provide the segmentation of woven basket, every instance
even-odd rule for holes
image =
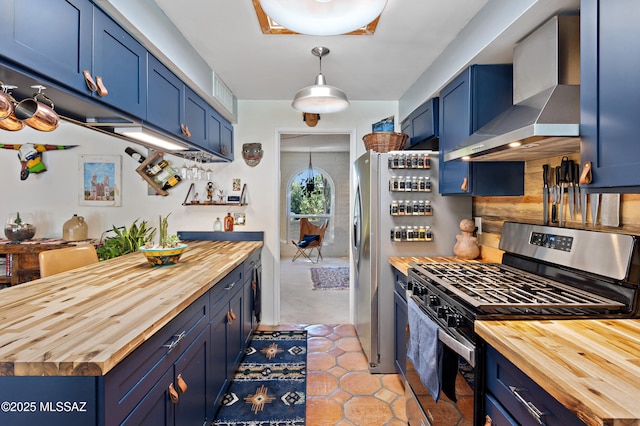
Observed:
[[[374,132],[363,136],[364,145],[367,150],[372,150],[378,152],[385,153],[390,151],[402,149],[408,137],[408,134],[393,132]]]

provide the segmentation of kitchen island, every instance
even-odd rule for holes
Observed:
[[[181,391],[183,376],[177,371],[192,346],[200,345],[195,357],[204,376],[215,378],[216,370],[229,371],[234,362],[220,354],[220,350],[239,358],[244,343],[239,336],[250,333],[251,317],[250,290],[255,278],[254,268],[263,242],[189,241],[187,249],[176,266],[151,267],[142,254],[135,253],[20,285],[0,290],[0,317],[3,329],[0,341],[0,424],[15,424],[80,425],[141,424],[142,420],[129,413],[137,410],[157,386],[173,401],[175,392],[184,399],[188,395],[197,395],[201,380],[203,390],[212,391],[205,377],[193,377],[186,393]],[[175,403],[159,412],[166,420],[154,424],[172,424],[180,405]],[[220,396],[207,393],[207,404]],[[209,361],[220,359],[224,365],[211,365]],[[162,377],[167,383],[155,383]]]

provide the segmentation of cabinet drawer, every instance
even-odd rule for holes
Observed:
[[[105,376],[105,395],[106,407],[111,407],[105,414],[106,424],[115,424],[124,418],[176,360],[181,353],[191,344],[198,335],[208,324],[208,307],[209,295],[205,294],[129,355]],[[172,348],[166,347],[173,344]]]
[[[243,271],[243,264],[237,267],[223,279],[214,286],[209,292],[210,320],[217,314],[220,309],[227,309],[225,306],[237,289],[241,287],[243,283],[242,277]]]
[[[487,369],[486,388],[520,425],[535,425],[539,424],[534,416],[524,404],[528,403],[542,413],[541,417],[548,426],[585,425],[575,415],[556,400],[497,351],[494,348],[487,346]],[[518,394],[525,401],[520,401]]]
[[[500,404],[492,395],[488,394],[485,397],[485,414],[491,418],[493,425],[500,426],[519,426],[518,422],[515,421],[511,416]]]

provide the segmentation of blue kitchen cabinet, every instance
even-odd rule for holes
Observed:
[[[93,5],[86,0],[1,0],[0,5],[0,34],[2,41],[0,45],[0,54],[3,58],[29,70],[45,75],[50,79],[87,93],[87,88],[83,75],[83,70],[91,70],[93,22]],[[5,84],[14,84],[10,81],[4,81]],[[32,84],[39,84],[35,80]]]
[[[146,115],[148,122],[169,133],[176,136],[182,137],[181,125],[183,121],[185,104],[184,100],[185,86],[181,79],[180,79],[155,57],[149,54],[148,57],[148,99]]]
[[[108,91],[108,96],[100,96],[97,92],[93,92],[93,96],[110,105],[137,117],[144,118],[146,113],[147,97],[147,50],[114,21],[98,8],[94,8],[93,49],[93,61],[92,74],[95,79],[101,78]]]
[[[401,131],[409,136],[405,145],[404,149],[409,149],[426,141],[433,140],[439,136],[439,124],[438,120],[439,100],[437,97],[427,101],[414,110],[401,124]]]
[[[440,138],[439,143],[440,158],[439,179],[439,193],[446,195],[501,196],[524,195],[524,162],[486,162],[444,161],[444,153],[452,150],[473,133],[512,105],[512,65],[508,64],[499,65],[472,65],[460,74],[440,92],[439,121]]]
[[[28,1],[2,0],[0,32],[3,40],[0,53],[3,57],[23,68],[41,75],[68,88],[100,100],[105,103],[137,117],[144,117],[146,110],[146,49],[104,13],[87,0],[32,0]],[[89,91],[83,72],[88,72],[95,81],[99,75],[108,91],[108,96],[99,96],[97,92]]]
[[[186,86],[185,95],[185,107],[184,126],[188,129],[189,135],[185,137],[194,144],[205,147],[208,139],[207,118],[209,111],[212,107],[208,105],[205,101],[190,88]]]
[[[233,160],[233,128],[231,124],[218,113],[215,109],[210,108],[207,120],[209,133],[208,146],[211,151],[217,152],[228,159]]]
[[[636,0],[605,1],[601,0],[581,0],[581,81],[580,94],[581,116],[580,130],[581,136],[581,163],[591,162],[593,181],[587,188],[605,192],[640,192],[640,146],[637,142],[637,124],[640,111],[640,81],[633,71],[640,67],[640,28],[638,24],[640,13]]]

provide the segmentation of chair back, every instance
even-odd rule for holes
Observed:
[[[90,244],[84,244],[76,246],[39,252],[40,277],[45,277],[83,266],[98,262],[98,256],[95,247]]]
[[[319,237],[317,241],[312,241],[307,247],[321,246],[324,236],[326,230],[328,226],[328,219],[326,219],[319,225],[315,225],[310,222],[307,218],[300,218],[300,240],[302,240],[305,235],[318,235]]]

